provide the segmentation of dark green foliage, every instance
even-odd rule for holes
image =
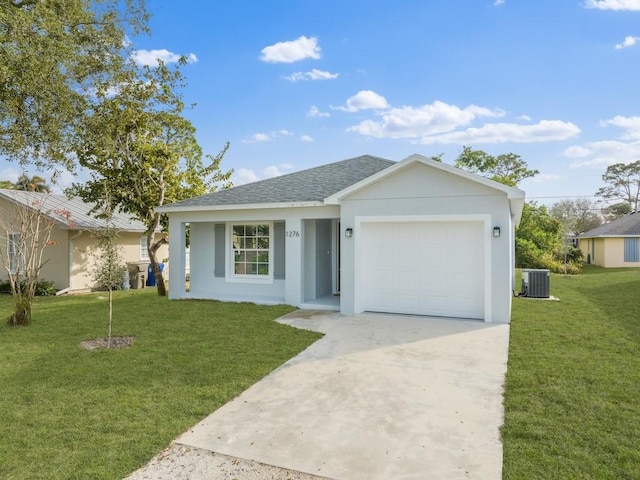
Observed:
[[[455,166],[473,173],[478,173],[484,175],[493,180],[511,186],[516,186],[523,180],[537,175],[540,171],[529,169],[527,163],[518,155],[511,153],[498,155],[494,157],[481,150],[475,150],[465,146],[462,152],[455,162]]]
[[[56,291],[57,291],[54,287],[54,281],[41,280],[36,283],[35,294],[37,296],[46,296],[55,295]],[[6,281],[0,281],[0,294],[11,294],[11,287],[10,282]],[[24,284],[21,282],[21,288],[24,288]]]
[[[68,193],[79,196],[87,202],[95,202],[95,212],[118,210],[130,214],[146,226],[148,255],[155,275],[158,295],[166,295],[166,287],[156,254],[157,249],[168,242],[167,237],[154,238],[158,227],[166,225],[166,217],[155,211],[158,206],[211,192],[220,187],[225,188],[231,186],[230,177],[233,171],[221,172],[220,164],[228,146],[228,142],[217,156],[204,155],[196,137],[196,131],[190,120],[183,116],[185,106],[181,96],[184,79],[180,69],[187,61],[183,59],[175,66],[169,67],[161,62],[157,66],[138,68],[133,64],[121,72],[116,84],[107,82],[98,92],[97,100],[76,144],[78,163],[91,173],[91,180],[81,184],[74,184]],[[114,84],[119,88],[113,93]]]
[[[111,77],[125,64],[127,50],[126,33],[133,34],[146,30],[147,15],[143,0],[60,0],[42,1],[34,0],[8,1],[0,2],[0,155],[25,163],[33,163],[45,169],[60,163],[71,169],[75,162],[71,145],[78,128],[82,126],[87,103],[98,82]]]
[[[520,268],[545,268],[557,273],[579,273],[583,261],[573,247],[566,245],[562,225],[557,219],[550,215],[546,207],[532,202],[524,205],[521,221],[516,230],[516,266]]]

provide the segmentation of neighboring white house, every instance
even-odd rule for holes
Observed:
[[[365,311],[481,319],[487,322],[509,322],[514,279],[514,229],[520,218],[524,201],[524,192],[419,155],[396,162],[367,155],[225,190],[160,207],[159,211],[169,214],[170,250],[170,299],[193,298],[290,304],[298,307],[334,309],[348,315]],[[188,228],[191,251],[189,290],[185,285],[185,242]]]

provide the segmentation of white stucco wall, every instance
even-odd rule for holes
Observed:
[[[362,219],[379,216],[387,218],[395,216],[421,216],[434,221],[439,217],[447,221],[455,220],[456,216],[463,220],[476,216],[484,219],[489,251],[486,268],[490,269],[490,284],[485,286],[488,292],[490,318],[484,318],[488,322],[508,323],[510,317],[512,290],[512,262],[513,228],[507,194],[457,176],[416,163],[379,182],[357,192],[342,200],[341,229],[354,228],[354,238],[346,238],[342,234],[342,275],[341,312],[349,315],[357,312],[355,277],[355,237],[358,233],[358,226]],[[493,239],[491,232],[494,226],[501,227],[501,236]]]
[[[251,301],[261,303],[285,303],[298,306],[304,302],[304,287],[303,256],[305,252],[304,243],[305,239],[303,221],[307,219],[330,219],[339,217],[339,207],[333,206],[307,207],[292,207],[286,208],[219,210],[171,213],[169,217],[169,258],[172,266],[169,273],[170,284],[169,295],[170,299],[191,298],[244,301]],[[230,278],[226,269],[224,278],[214,276],[215,256],[214,246],[215,238],[215,224],[231,222],[245,223],[284,221],[286,232],[298,232],[299,236],[294,235],[285,235],[285,280],[274,279],[270,282],[237,282]],[[191,252],[190,292],[186,292],[184,278],[184,255],[180,253],[185,247],[184,233],[186,224],[190,224]],[[307,256],[315,252],[306,251]]]
[[[317,219],[339,219],[341,223],[339,238],[341,249],[341,312],[349,315],[357,312],[355,240],[344,236],[345,228],[353,228],[356,236],[362,222],[380,219],[402,220],[410,217],[415,221],[473,221],[482,223],[484,232],[485,296],[485,321],[505,323],[510,320],[514,269],[514,228],[509,200],[505,191],[417,162],[408,164],[391,175],[383,176],[379,181],[341,198],[337,205],[291,206],[284,208],[241,208],[233,210],[216,209],[170,213],[170,298],[204,298],[226,300],[243,300],[270,303],[283,302],[300,307],[307,299],[323,293],[318,286],[331,283],[325,279],[336,273],[329,270],[320,275],[317,255],[335,241],[335,222],[324,222],[334,230],[331,237],[319,239]],[[269,282],[238,282],[230,278],[227,270],[224,277],[216,276],[215,225],[230,222],[247,223],[265,222],[284,222],[287,234],[285,238],[286,275],[284,280],[275,279]],[[184,276],[185,227],[190,224],[191,252],[191,274],[190,291],[186,291]],[[493,227],[501,227],[501,237],[492,236]]]

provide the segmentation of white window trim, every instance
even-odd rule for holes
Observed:
[[[226,222],[226,244],[225,248],[226,262],[226,273],[225,278],[226,282],[233,283],[273,284],[273,271],[274,267],[273,260],[273,222],[267,221],[259,221],[247,222],[240,221],[236,222]],[[235,274],[234,262],[235,256],[233,245],[233,226],[246,226],[249,225],[267,225],[269,228],[269,275],[247,275]]]
[[[17,236],[21,237],[21,232],[7,232],[7,255],[9,260],[9,264],[11,274],[15,274],[15,267],[20,260],[18,256],[18,252],[15,246],[16,242],[12,241],[13,237]],[[24,271],[24,264],[20,270]],[[12,245],[14,245],[13,249],[14,250],[12,253]],[[18,243],[21,241],[19,239]]]
[[[141,262],[150,260],[146,244],[147,236],[143,234],[140,238],[139,242],[140,250],[140,260]]]

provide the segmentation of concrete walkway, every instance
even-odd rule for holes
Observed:
[[[294,326],[324,332],[325,337],[221,408],[177,439],[176,443],[333,479],[470,479],[497,480],[501,478],[502,450],[499,431],[503,418],[502,395],[508,348],[508,325],[494,325],[465,320],[373,314],[344,317],[336,313],[299,311],[278,320]]]

